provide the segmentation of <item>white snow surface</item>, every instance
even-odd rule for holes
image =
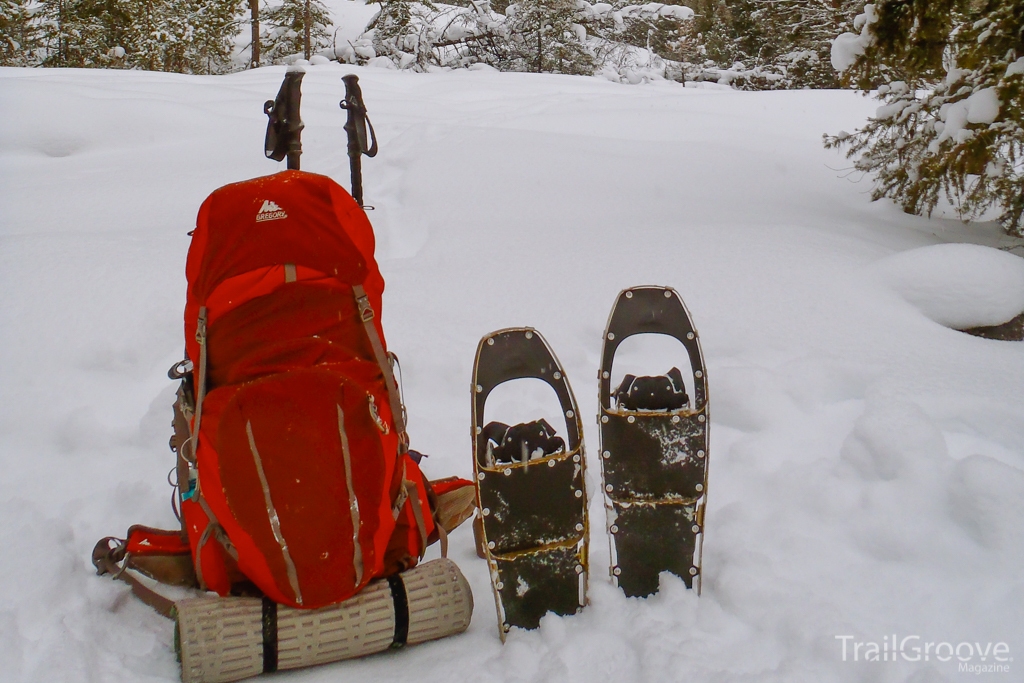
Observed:
[[[594,78],[463,70],[426,74],[330,65],[307,64],[303,90],[303,168],[348,184],[341,75],[356,72],[381,145],[378,157],[364,160],[364,182],[386,286],[383,320],[389,346],[401,356],[413,447],[431,455],[423,466],[430,477],[470,476],[470,371],[478,339],[497,328],[529,324],[539,329],[562,360],[585,418],[592,522],[590,605],[577,617],[546,617],[536,632],[514,631],[501,646],[485,564],[475,556],[469,524],[452,534],[450,555],[466,573],[477,603],[466,634],[354,661],[275,676],[283,681],[691,682],[945,682],[966,679],[956,660],[886,661],[843,660],[840,635],[879,646],[917,635],[908,645],[1005,643],[1010,671],[985,680],[1020,681],[1024,602],[1024,343],[978,339],[948,327],[1000,318],[1021,302],[1019,257],[949,242],[997,243],[996,228],[907,216],[887,202],[869,202],[869,182],[845,178],[849,162],[821,146],[821,134],[862,126],[875,105],[851,92],[731,92],[658,82],[629,87]],[[165,370],[181,357],[185,257],[198,206],[219,185],[280,170],[263,156],[264,101],[278,92],[283,66],[218,77],[129,72],[0,69],[0,387],[0,678],[4,681],[176,681],[171,624],[132,597],[123,584],[95,576],[88,558],[95,540],[139,523],[171,528],[168,437],[174,388]],[[702,596],[667,574],[656,597],[628,600],[610,585],[598,462],[596,374],[607,312],[620,289],[639,284],[671,285],[682,294],[698,325],[710,383],[711,447]],[[549,405],[509,386],[492,417],[544,417],[557,426]],[[655,344],[633,354],[649,374],[667,370]]]
[[[957,329],[1002,324],[1024,312],[1024,259],[991,247],[967,244],[942,244],[904,251],[879,261],[876,267],[882,279],[907,301],[937,323]]]

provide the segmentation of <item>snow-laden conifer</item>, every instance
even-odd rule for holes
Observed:
[[[864,129],[825,138],[828,147],[847,147],[857,169],[875,175],[874,198],[890,197],[910,213],[930,214],[940,201],[947,200],[965,219],[982,217],[989,211],[998,211],[998,220],[1007,232],[1024,236],[1024,0],[986,0],[977,4],[964,0],[887,0],[866,6],[854,25],[858,33],[841,34],[833,45],[832,64],[851,82],[866,90],[875,89],[882,105]]]

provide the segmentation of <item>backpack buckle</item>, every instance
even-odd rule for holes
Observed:
[[[370,304],[367,296],[365,294],[356,298],[357,305],[361,320],[365,323],[372,321],[375,316],[374,310]]]
[[[374,395],[367,393],[370,414],[378,429],[385,435],[390,434],[390,429],[380,416],[378,407],[376,406]]]

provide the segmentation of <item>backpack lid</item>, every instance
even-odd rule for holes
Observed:
[[[345,190],[328,177],[289,169],[276,174],[227,185],[213,192],[201,206],[186,265],[189,304],[202,306],[219,284],[235,276],[264,267],[288,263],[308,267],[350,285],[372,283],[381,278],[373,258],[374,242],[372,228],[363,211]]]

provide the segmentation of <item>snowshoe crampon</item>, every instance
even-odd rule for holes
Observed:
[[[700,589],[701,554],[708,473],[708,418],[706,370],[697,335],[683,301],[672,288],[647,286],[621,291],[610,315],[604,338],[599,386],[602,480],[611,550],[611,576],[627,596],[646,596],[658,591],[660,572],[667,571],[683,578],[688,587]],[[617,349],[625,339],[638,334],[664,334],[679,340],[687,352],[693,377],[693,400],[686,394],[681,371],[674,367],[666,375],[651,377],[626,376],[616,389],[612,390],[612,367]]]
[[[533,630],[547,611],[562,615],[577,613],[586,603],[588,543],[587,498],[585,488],[585,458],[581,422],[573,393],[562,368],[542,336],[530,327],[498,330],[480,340],[473,371],[473,425],[474,467],[480,515],[481,545],[490,569],[502,641],[512,626]],[[565,440],[544,420],[511,426],[495,422],[484,425],[484,408],[490,392],[501,383],[522,378],[537,378],[547,383],[556,393],[565,422]]]

